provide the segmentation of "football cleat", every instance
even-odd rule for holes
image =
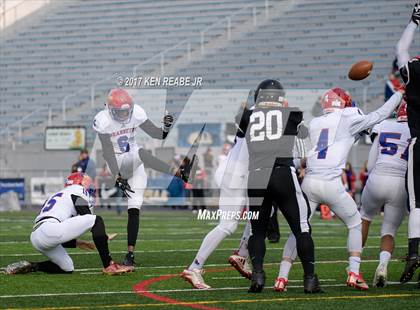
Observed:
[[[195,289],[206,290],[206,289],[210,289],[211,287],[205,283],[203,278],[202,275],[206,272],[202,269],[194,269],[190,270],[186,269],[181,273],[181,277],[186,281],[190,283]]]
[[[367,284],[360,273],[358,275],[353,272],[349,272],[348,275],[347,282],[347,286],[357,288],[355,289],[364,290],[368,290],[369,288]]]
[[[134,254],[129,252],[130,253],[127,253],[123,260],[122,264],[125,266],[129,266],[134,267],[135,263],[134,258]]]
[[[387,265],[383,264],[379,264],[376,270],[373,281],[373,286],[376,287],[385,287],[387,284]]]
[[[282,278],[278,277],[275,282],[274,289],[274,291],[279,292],[283,292],[287,291],[287,289],[288,279],[284,278]]]
[[[248,291],[248,293],[261,293],[265,285],[265,272],[263,271],[259,272],[252,272],[251,285]]]
[[[240,256],[236,254],[234,254],[229,257],[228,262],[244,277],[248,279],[251,279],[252,275],[252,270],[247,258]]]
[[[108,267],[102,269],[102,271],[104,274],[111,275],[117,275],[132,272],[134,269],[134,267],[121,265],[112,261]]]
[[[318,275],[310,275],[308,276],[304,276],[304,293],[306,294],[310,294],[323,293],[323,291],[321,288],[319,280],[317,276]]]
[[[405,283],[411,280],[416,270],[416,269],[420,267],[420,257],[417,255],[410,257],[407,255],[405,268],[401,276],[400,281],[401,283]]]
[[[32,264],[29,262],[24,260],[22,261],[16,262],[8,265],[5,269],[5,273],[9,275],[19,274],[23,274],[28,273],[32,271]]]

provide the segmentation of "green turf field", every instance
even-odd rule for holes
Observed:
[[[210,258],[207,265],[206,282],[214,288],[208,291],[192,290],[190,285],[177,276],[192,260],[204,236],[217,223],[196,220],[196,216],[186,211],[168,211],[156,212],[144,211],[141,218],[140,236],[136,253],[138,268],[134,273],[115,277],[100,274],[100,260],[96,252],[87,252],[77,249],[70,250],[77,271],[70,275],[47,275],[40,273],[10,276],[0,274],[0,308],[98,309],[146,308],[157,309],[187,308],[214,309],[313,309],[420,309],[420,291],[414,282],[404,285],[392,284],[384,289],[371,289],[367,292],[361,292],[345,287],[346,247],[346,230],[338,220],[328,222],[317,219],[313,220],[313,233],[316,247],[317,271],[326,294],[311,296],[303,294],[302,283],[302,269],[299,264],[295,264],[289,283],[289,291],[282,294],[270,290],[278,271],[281,249],[288,232],[286,223],[281,218],[282,234],[280,244],[268,244],[266,259],[267,287],[262,294],[254,295],[246,293],[249,282],[227,265],[227,258],[236,247],[243,228],[241,223],[236,234],[228,238]],[[34,213],[0,213],[0,268],[22,258],[34,261],[44,259],[32,249],[29,239]],[[110,244],[114,260],[121,260],[125,252],[125,237],[126,217],[108,213],[103,213],[108,233],[120,233]],[[379,236],[379,223],[372,226],[368,244],[363,256],[362,271],[366,280],[371,283],[377,263]],[[396,252],[389,266],[390,281],[397,281],[404,265],[400,259],[406,254],[406,221],[398,233]],[[134,293],[133,288],[137,283],[142,295]],[[86,234],[85,239],[91,239]]]

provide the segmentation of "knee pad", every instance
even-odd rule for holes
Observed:
[[[361,234],[362,225],[360,224],[348,229],[348,240],[347,244],[348,252],[362,252],[362,232]]]
[[[347,227],[350,230],[354,228],[360,226],[361,228],[362,219],[361,215],[359,212],[355,212],[354,214],[349,217],[345,219],[342,220],[344,220]]]
[[[64,259],[57,264],[62,270],[68,273],[70,273],[74,271],[74,265],[72,259],[69,257],[68,257]]]
[[[224,220],[226,221],[222,221],[218,224],[217,228],[221,230],[228,235],[232,235],[236,230],[238,226],[238,221],[228,221]]]

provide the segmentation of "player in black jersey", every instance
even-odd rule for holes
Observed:
[[[248,247],[253,267],[252,282],[249,292],[261,292],[265,283],[265,274],[263,268],[263,262],[265,254],[265,240],[273,202],[277,203],[297,240],[297,250],[304,269],[304,293],[316,293],[321,292],[319,281],[314,272],[314,245],[310,233],[310,227],[308,220],[310,213],[308,203],[300,187],[293,165],[293,151],[296,137],[306,130],[300,130],[303,118],[302,112],[297,108],[289,108],[282,85],[277,80],[264,80],[257,88],[254,99],[255,105],[250,109],[244,111],[239,126],[238,136],[246,138],[249,155],[249,168],[248,191],[250,211],[259,212],[258,220],[251,220],[252,234],[248,243]]]
[[[410,211],[409,218],[409,237],[408,248],[409,252],[406,261],[405,269],[401,275],[400,282],[404,283],[409,281],[413,276],[417,268],[420,267],[419,249],[420,237],[420,140],[418,140],[420,136],[420,56],[410,59],[409,53],[409,49],[414,37],[416,30],[420,23],[420,3],[417,3],[414,8],[410,22],[406,28],[400,40],[397,45],[397,55],[400,72],[406,86],[406,94],[408,123],[410,130],[412,139],[410,143],[407,176],[406,181],[409,199],[409,207]],[[418,286],[420,289],[420,274],[418,280]]]

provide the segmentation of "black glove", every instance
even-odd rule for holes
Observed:
[[[169,115],[165,115],[163,119],[163,123],[165,131],[169,131],[169,130],[172,126],[174,122],[174,120],[173,116],[168,114]]]
[[[191,160],[188,160],[186,164],[177,171],[175,175],[176,176],[180,178],[186,183],[193,183],[194,181],[198,165],[198,157],[195,155],[193,155]]]
[[[420,23],[420,3],[416,3],[414,7],[411,19],[413,22],[417,24],[417,27]]]
[[[118,175],[116,179],[116,183],[115,185],[121,189],[126,197],[131,198],[131,196],[127,193],[129,192],[134,193],[134,191],[132,190],[130,185],[129,185],[127,180],[122,178],[121,175]]]

